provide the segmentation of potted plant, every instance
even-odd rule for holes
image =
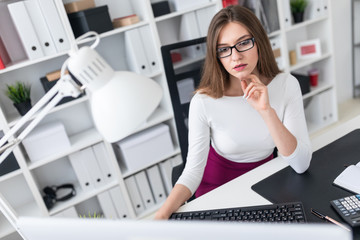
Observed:
[[[31,87],[27,84],[22,82],[17,82],[11,85],[7,85],[6,94],[13,102],[14,105],[20,114],[22,116],[26,114],[32,107],[31,103],[30,94]]]
[[[298,23],[303,21],[303,17],[305,9],[308,3],[307,0],[290,0],[290,5],[292,14],[294,19],[294,23]]]

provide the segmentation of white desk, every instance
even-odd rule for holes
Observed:
[[[251,186],[260,181],[282,169],[288,166],[287,162],[281,158],[278,157],[235,179],[182,206],[178,211],[191,211],[222,208],[235,207],[240,207],[258,205],[270,204],[270,202],[252,190]],[[341,137],[355,129],[360,128],[360,115],[334,128],[312,140],[313,152]]]

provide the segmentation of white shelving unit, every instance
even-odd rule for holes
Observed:
[[[352,53],[353,69],[353,97],[359,97],[360,95],[360,71],[358,65],[359,67],[360,59],[360,26],[360,19],[359,15],[360,11],[360,1],[358,0],[352,0],[352,45],[353,49]]]
[[[96,195],[119,186],[129,213],[129,218],[139,219],[144,218],[153,213],[161,206],[160,202],[140,213],[136,212],[124,180],[137,173],[121,168],[112,144],[105,142],[95,128],[88,107],[88,99],[86,95],[80,98],[55,107],[42,123],[60,120],[64,125],[71,142],[71,148],[67,151],[60,154],[51,156],[36,162],[30,162],[23,147],[17,147],[13,152],[20,168],[0,177],[0,191],[19,215],[46,216],[53,216],[73,206],[82,215],[88,211],[102,211]],[[207,27],[212,17],[222,6],[221,0],[210,0],[206,3],[200,4],[194,1],[194,5],[186,9],[177,11],[171,8],[171,13],[158,17],[154,17],[151,4],[159,1],[151,0],[95,0],[96,6],[107,5],[111,19],[136,14],[140,17],[140,22],[132,25],[116,29],[100,34],[101,40],[97,50],[116,71],[124,70],[131,71],[134,67],[128,62],[126,36],[128,32],[137,29],[146,29],[150,35],[146,39],[142,39],[146,46],[154,50],[154,56],[151,56],[156,65],[145,74],[161,85],[164,91],[164,96],[159,106],[144,125],[138,128],[135,133],[161,123],[169,125],[174,147],[173,153],[163,159],[159,159],[156,164],[160,164],[180,153],[172,107],[160,51],[161,46],[206,35]],[[279,39],[281,48],[281,69],[285,72],[297,72],[306,73],[308,69],[315,67],[320,70],[319,85],[311,89],[310,93],[303,96],[306,109],[308,125],[310,133],[323,128],[337,120],[337,110],[335,98],[334,60],[331,38],[331,19],[329,1],[324,1],[328,9],[320,16],[307,19],[302,23],[289,25],[285,23],[287,5],[288,0],[268,0],[277,6],[276,13],[279,28],[269,33],[269,37]],[[109,160],[115,170],[115,178],[107,184],[89,191],[82,190],[70,163],[68,156],[73,153],[101,142],[104,143],[108,152]],[[67,57],[67,52],[61,52],[34,60],[23,60],[0,71],[0,89],[4,89],[7,84],[19,80],[31,83],[32,87],[32,103],[36,102],[45,94],[39,79],[47,73],[59,69]],[[289,51],[293,49],[297,41],[307,40],[319,37],[323,52],[321,57],[305,61],[298,61],[297,65],[290,66],[288,55]],[[49,211],[42,200],[42,188],[48,185],[59,185],[66,182],[73,182],[77,190],[76,196],[67,201],[58,203]],[[0,131],[6,133],[21,118],[18,114],[10,101],[4,94],[0,94]],[[74,43],[75,39],[63,5],[73,0],[54,0],[56,4],[69,40]],[[185,35],[178,32],[185,17],[194,14],[200,17],[198,23],[194,23],[192,34]],[[11,239],[17,234],[1,213],[0,216],[0,239]],[[89,38],[82,41],[80,45],[89,45],[93,39]],[[191,63],[192,59],[177,63],[179,67]],[[138,171],[143,171],[153,165],[145,165]],[[142,58],[147,53],[140,52]]]

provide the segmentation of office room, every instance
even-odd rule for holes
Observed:
[[[171,239],[178,233],[177,239],[196,238],[217,239],[221,236],[232,240],[239,234],[257,239],[273,236],[281,230],[298,238],[360,239],[360,207],[359,203],[360,141],[360,0],[352,0],[116,0],[0,0],[0,236],[0,240],[40,239]],[[232,177],[210,187],[201,181],[210,165],[205,165],[213,155],[232,163],[250,168],[234,175],[226,172],[219,175]],[[201,78],[207,75],[209,80],[221,74],[223,83],[221,96],[208,94]],[[225,12],[248,14],[246,19],[236,16],[222,27],[211,20]],[[257,232],[259,215],[244,219],[243,214],[260,211],[267,221],[297,222],[292,224],[261,224],[262,230]],[[210,26],[215,36],[213,54],[207,54],[206,37]],[[162,221],[167,218],[200,220],[199,217],[227,222]],[[268,213],[285,206],[288,217],[273,218]],[[248,112],[239,117],[230,107],[235,101]],[[206,105],[221,99],[229,103],[224,109],[213,105],[205,112]],[[249,127],[232,128],[225,134],[227,126],[235,126],[233,116]],[[265,77],[263,66],[269,59],[273,75]],[[231,40],[226,34],[235,28],[242,33]],[[184,169],[188,151],[193,151],[190,167]],[[209,143],[202,146],[206,154],[195,153],[203,139]],[[257,107],[264,102],[272,114],[266,114]],[[240,61],[250,54],[255,57],[246,65]],[[230,139],[240,131],[240,136],[234,144]],[[214,73],[205,75],[204,65]],[[228,67],[236,63],[236,74]],[[209,117],[204,128],[201,117]],[[195,95],[199,104],[190,105]],[[294,113],[299,114],[295,122],[290,118]],[[193,93],[200,84],[202,92]],[[239,151],[231,152],[237,142]],[[249,66],[253,68],[244,78]],[[201,172],[190,172],[191,167]],[[204,160],[196,162],[194,156]],[[231,214],[220,216],[219,212]],[[280,239],[290,238],[285,234]]]

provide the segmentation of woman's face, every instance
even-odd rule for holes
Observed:
[[[255,42],[253,47],[247,51],[239,52],[234,48],[231,49],[232,53],[229,57],[219,58],[223,66],[227,71],[230,75],[230,79],[242,79],[248,77],[251,73],[258,75],[257,67],[258,57],[258,52],[257,47]],[[252,47],[251,39],[252,37],[246,28],[242,24],[235,22],[230,22],[225,25],[220,32],[217,43],[217,52],[224,50],[226,50],[226,47],[231,47],[235,45],[239,48],[247,49],[246,45]]]

